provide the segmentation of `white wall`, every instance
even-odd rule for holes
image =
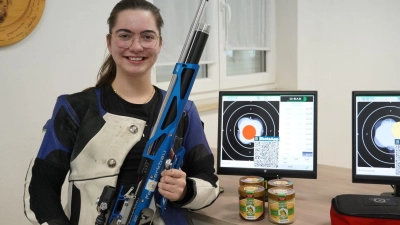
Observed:
[[[42,136],[41,131],[44,124],[51,115],[57,96],[61,94],[76,92],[95,84],[97,72],[104,58],[106,51],[106,35],[108,28],[106,21],[111,10],[117,0],[74,0],[72,1],[47,1],[41,20],[33,32],[26,38],[21,41],[10,46],[0,48],[0,99],[1,105],[0,148],[0,157],[2,161],[0,165],[0,197],[1,201],[0,210],[0,224],[29,224],[23,213],[23,205],[22,201],[25,175],[30,161],[37,153]]]
[[[366,1],[358,0],[321,0],[303,0],[299,1],[287,0],[278,0],[277,6],[277,88],[287,89],[318,90],[318,163],[351,168],[351,134],[351,91],[356,90],[399,90],[400,77],[398,65],[400,58],[400,44],[399,40],[400,32],[400,17],[398,13],[400,9],[400,1],[392,0],[370,0]]]
[[[297,76],[299,89],[313,89],[318,90],[319,96],[318,102],[319,106],[318,131],[318,161],[322,164],[351,167],[351,91],[356,90],[400,90],[400,71],[399,67],[400,57],[400,1],[391,0],[301,0],[298,3],[298,24],[297,61],[298,71]]]
[[[276,44],[277,48],[276,55],[276,78],[276,84],[278,88],[292,90],[297,89],[297,73],[298,45],[297,41],[298,35],[297,10],[297,1],[289,0],[277,0],[276,3]]]
[[[350,102],[351,91],[355,89],[397,89],[400,82],[397,66],[400,56],[399,38],[400,34],[400,1],[392,0],[303,0],[297,2],[293,0],[278,0],[278,11],[287,15],[278,15],[278,31],[286,37],[277,35],[278,87],[319,90],[319,142],[318,157],[319,163],[346,167],[350,167],[351,129]],[[102,0],[47,1],[44,13],[40,22],[34,31],[25,39],[11,46],[0,48],[0,101],[2,105],[0,135],[0,157],[4,160],[0,164],[1,203],[0,210],[1,224],[29,224],[23,214],[22,198],[25,173],[31,158],[35,156],[41,140],[41,128],[49,117],[57,96],[64,93],[72,93],[94,85],[98,69],[106,53],[105,38],[107,31],[106,19],[112,7],[118,1]],[[207,136],[212,147],[217,147],[217,110],[201,112]]]

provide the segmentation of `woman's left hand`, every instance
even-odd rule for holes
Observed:
[[[161,174],[161,179],[159,183],[158,184],[158,189],[160,194],[168,199],[168,200],[173,201],[178,201],[182,199],[185,195],[186,191],[186,173],[181,170],[174,169],[170,169],[168,170],[164,170]]]

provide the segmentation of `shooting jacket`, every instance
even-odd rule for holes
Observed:
[[[34,224],[59,225],[85,225],[94,224],[98,214],[96,201],[106,185],[116,186],[120,169],[128,153],[137,142],[143,137],[143,132],[147,122],[141,119],[107,112],[102,105],[102,89],[100,88],[58,97],[51,119],[47,121],[44,130],[44,137],[37,156],[30,164],[26,177],[24,199],[24,208],[26,217]],[[180,202],[168,203],[167,208],[162,217],[166,224],[191,224],[190,211],[207,207],[217,198],[219,192],[218,179],[214,173],[214,160],[206,139],[198,112],[193,102],[188,101],[184,110],[184,114],[177,131],[177,136],[182,136],[183,140],[182,144],[186,151],[183,161],[182,170],[186,172],[187,178],[188,195]],[[65,179],[68,174],[68,200],[65,207],[61,202],[61,192]],[[163,98],[166,92],[157,88],[157,92]]]

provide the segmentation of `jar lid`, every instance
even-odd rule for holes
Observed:
[[[246,177],[241,177],[239,181],[240,185],[249,184],[262,184],[260,185],[264,186],[263,184],[264,182],[264,178],[263,177],[255,176],[244,176]]]
[[[263,197],[265,194],[265,189],[263,186],[259,185],[241,185],[238,190],[240,196],[245,197],[252,197],[256,198],[259,197]]]
[[[282,186],[280,187],[273,187],[268,189],[268,196],[269,200],[270,198],[276,201],[285,201],[293,199],[295,197],[295,193],[294,189]]]
[[[267,187],[274,187],[283,186],[292,188],[293,186],[293,182],[290,181],[285,179],[272,179],[274,180],[270,180],[266,183],[268,184]]]

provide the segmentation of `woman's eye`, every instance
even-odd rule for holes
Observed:
[[[142,38],[147,40],[151,40],[155,39],[155,36],[153,35],[143,35]]]
[[[131,35],[127,34],[119,34],[118,37],[122,39],[130,39]]]

